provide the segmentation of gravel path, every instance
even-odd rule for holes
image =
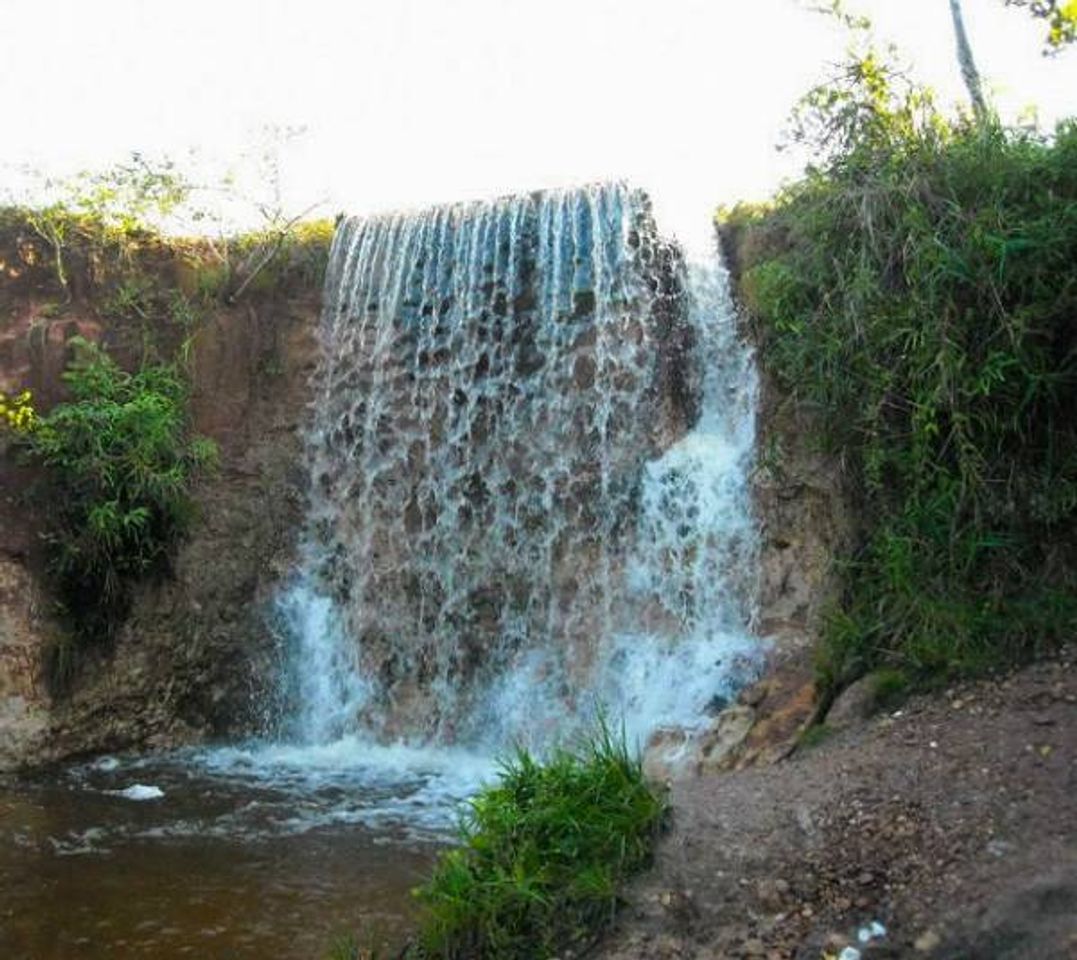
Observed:
[[[659,851],[656,866],[630,893],[628,909],[598,955],[606,960],[761,958],[765,960],[820,960],[853,945],[863,958],[908,957],[983,960],[1077,960],[1077,682],[1073,649],[1005,678],[960,686],[935,696],[914,698],[900,709],[839,733],[777,765],[685,781],[673,786],[674,824]],[[858,930],[876,920],[887,933],[864,947],[857,939]]]

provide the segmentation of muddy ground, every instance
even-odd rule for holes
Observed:
[[[618,924],[598,955],[606,960],[761,958],[768,960],[821,960],[852,946],[865,958],[924,957],[934,960],[1075,960],[1077,947],[1077,648],[1071,647],[1058,656],[1011,675],[922,696],[831,735],[776,765],[687,780],[672,785],[673,824],[660,846],[656,868],[637,882]],[[858,942],[858,931],[875,920],[887,933],[866,945]]]

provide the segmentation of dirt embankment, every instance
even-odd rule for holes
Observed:
[[[823,742],[806,747],[803,732],[820,711],[811,662],[822,607],[838,588],[833,559],[849,553],[858,540],[856,503],[839,462],[816,444],[811,413],[783,394],[763,370],[755,499],[762,532],[760,632],[773,642],[765,676],[716,719],[697,772],[663,765],[660,751],[653,753],[651,773],[672,774],[673,827],[661,843],[655,869],[637,883],[613,936],[598,954],[605,960],[703,960],[919,957],[968,960],[1077,958],[1077,681],[1073,650],[1004,678],[966,684],[865,719],[859,710],[866,702],[855,685],[830,708],[829,725],[807,735]],[[722,243],[736,283],[744,238],[726,230]],[[874,921],[886,934],[860,943]]]
[[[1004,678],[962,685],[935,697],[917,697],[897,709],[854,723],[775,765],[686,780],[673,785],[674,827],[661,844],[656,869],[636,886],[617,933],[600,955],[606,960],[760,958],[767,960],[819,960],[852,945],[866,958],[926,957],[949,960],[1063,960],[1077,955],[1077,650],[1071,647],[1058,657]],[[857,932],[876,920],[887,933],[866,945],[858,943]]]
[[[64,625],[53,615],[40,540],[48,507],[33,497],[35,476],[0,449],[0,768],[92,751],[170,745],[253,728],[261,721],[255,712],[276,646],[266,623],[271,589],[291,562],[301,515],[305,479],[300,428],[308,410],[307,382],[316,360],[319,296],[315,283],[204,308],[195,324],[179,329],[174,317],[116,318],[106,308],[107,285],[89,283],[81,273],[68,292],[58,289],[47,262],[21,259],[15,242],[0,247],[0,390],[33,389],[37,406],[45,410],[64,397],[61,375],[69,359],[68,340],[75,334],[103,343],[124,366],[136,365],[149,344],[153,356],[171,356],[189,333],[194,430],[218,442],[221,466],[196,489],[198,513],[190,535],[177,552],[171,573],[141,587],[131,613],[114,644],[83,657],[69,695],[51,698],[43,674],[43,649]],[[164,250],[147,269],[163,291],[183,291],[192,271],[188,258]]]

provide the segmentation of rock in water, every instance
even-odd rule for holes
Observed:
[[[158,786],[140,784],[136,783],[122,790],[114,791],[109,791],[114,795],[122,797],[129,800],[140,801],[159,799],[164,797],[164,793]]]

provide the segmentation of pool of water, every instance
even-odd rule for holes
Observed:
[[[7,960],[71,960],[75,958],[155,958],[316,960],[342,931],[374,931],[391,943],[401,939],[413,912],[410,890],[423,878],[440,848],[450,841],[458,805],[490,771],[481,760],[466,755],[374,747],[347,740],[321,748],[258,747],[195,751],[152,758],[107,758],[30,777],[0,779],[0,958]]]

